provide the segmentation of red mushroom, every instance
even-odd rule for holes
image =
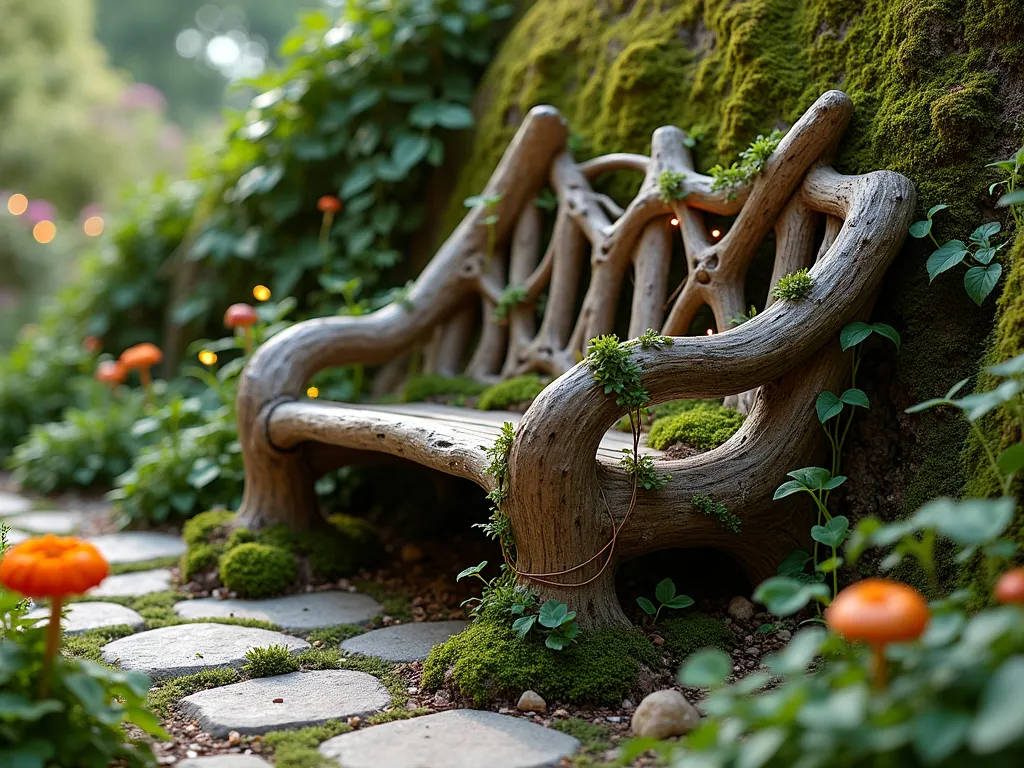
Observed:
[[[904,584],[884,579],[871,578],[858,582],[841,591],[824,613],[829,627],[850,642],[863,641],[872,647],[875,687],[881,689],[885,687],[886,677],[884,649],[887,644],[917,639],[927,626],[930,616],[927,602],[918,591]]]
[[[994,591],[994,595],[997,601],[1002,604],[1013,604],[1024,605],[1024,567],[1019,567],[1006,572],[999,578]]]
[[[244,334],[246,354],[251,354],[253,345],[251,328],[258,320],[258,314],[252,306],[245,303],[236,303],[227,308],[224,317],[224,326],[231,329],[242,328]]]
[[[326,251],[329,243],[329,237],[335,214],[343,209],[343,204],[337,197],[330,195],[326,195],[319,198],[317,205],[318,209],[323,215],[320,233],[320,243],[322,248]],[[324,271],[327,272],[329,263],[329,251],[325,257]]]

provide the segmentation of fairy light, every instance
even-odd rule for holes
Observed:
[[[269,300],[271,296],[271,292],[269,288],[262,284],[260,285],[256,285],[253,289],[253,295],[256,300],[263,302]]]
[[[99,216],[91,216],[83,222],[83,230],[86,235],[92,237],[100,236],[104,229],[104,220]]]
[[[25,213],[28,207],[28,200],[26,196],[19,193],[17,193],[10,196],[7,202],[7,209],[12,215],[19,216]]]
[[[54,238],[56,234],[56,228],[53,222],[46,220],[42,220],[35,224],[32,231],[33,236],[36,241],[42,244],[50,243]]]
[[[712,237],[718,239],[721,235],[721,230],[716,228],[717,229],[712,229],[711,232]]]
[[[710,336],[714,335],[714,331],[712,328],[708,328],[710,329],[707,329],[706,335]]]
[[[198,353],[198,357],[201,363],[207,366],[213,366],[217,361],[218,357],[216,353],[210,350],[203,350]]]
[[[679,225],[679,219],[675,217],[673,217],[670,221],[671,226],[675,227]]]
[[[312,386],[307,389],[306,393],[308,397],[313,398],[317,398],[319,394],[319,390],[316,386]]]

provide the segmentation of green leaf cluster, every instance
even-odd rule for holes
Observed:
[[[777,299],[796,303],[805,300],[810,294],[813,287],[813,279],[809,273],[808,269],[804,268],[781,277],[772,290],[772,295]]]
[[[728,199],[734,199],[743,185],[748,183],[761,174],[768,160],[777,147],[783,136],[781,131],[773,130],[768,136],[758,135],[752,143],[740,153],[739,160],[728,167],[717,164],[708,171],[713,180],[712,190],[726,190]]]
[[[655,590],[655,598],[658,602],[657,608],[652,601],[645,597],[637,597],[637,604],[648,616],[652,617],[652,624],[656,624],[660,615],[661,610],[665,608],[682,609],[693,605],[693,599],[686,595],[676,594],[676,588],[674,583],[671,579],[667,578],[659,582]]]
[[[730,512],[724,504],[716,502],[706,494],[694,494],[691,498],[691,503],[694,508],[706,515],[716,518],[726,528],[734,533],[740,533],[741,522],[739,518]]]

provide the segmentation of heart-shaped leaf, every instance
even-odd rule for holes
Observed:
[[[911,225],[908,231],[912,237],[920,239],[928,236],[931,231],[932,225],[932,221],[929,219],[918,221]]]
[[[830,590],[826,585],[819,583],[809,583],[789,577],[777,576],[768,579],[759,585],[754,594],[754,601],[765,605],[771,613],[781,616],[788,616],[798,612],[813,600],[827,600],[830,594]]]
[[[655,590],[655,598],[661,603],[665,604],[672,600],[676,594],[676,587],[671,579],[667,578],[658,583]]]
[[[665,607],[676,609],[682,609],[690,606],[694,604],[694,600],[686,595],[677,595],[671,600],[664,603]]]
[[[989,247],[989,239],[1000,231],[1002,225],[997,221],[983,223],[973,231],[969,237],[970,241],[985,247]]]
[[[797,550],[789,553],[778,567],[777,574],[781,576],[794,576],[803,572],[806,565],[813,557],[809,554],[801,550]]]
[[[807,489],[814,490],[819,490],[832,479],[831,473],[826,469],[819,467],[807,467],[789,472],[786,474],[804,485]]]
[[[540,607],[539,616],[539,621],[542,626],[549,628],[555,628],[559,626],[566,620],[569,613],[567,606],[563,603],[553,600],[548,600]]]
[[[775,492],[773,496],[773,500],[777,500],[796,493],[806,491],[807,489],[803,484],[796,480],[790,480],[780,486]]]
[[[841,349],[845,351],[867,339],[873,331],[872,326],[867,323],[857,321],[848,324],[844,326],[840,333]]]
[[[535,614],[518,618],[513,622],[512,627],[516,634],[519,640],[523,640],[535,624],[537,617]]]
[[[872,331],[888,339],[893,342],[897,349],[899,349],[901,345],[901,339],[899,333],[890,325],[876,322],[871,324]]]
[[[811,532],[812,539],[832,548],[838,548],[841,543],[845,540],[849,525],[848,519],[844,516],[835,516],[823,526],[817,525],[812,527]]]
[[[1002,452],[998,458],[998,464],[1000,471],[1007,475],[1016,473],[1024,468],[1024,443],[1017,443],[1009,447]]]
[[[640,608],[648,615],[653,616],[656,614],[656,609],[653,603],[648,598],[642,597],[638,597],[636,601]]]
[[[964,276],[964,286],[967,293],[978,306],[982,304],[985,298],[990,294],[997,284],[1002,272],[1002,264],[995,262],[984,266],[976,266],[968,269]]]
[[[861,389],[851,388],[843,392],[839,398],[842,402],[851,405],[866,408],[870,408],[869,400],[866,394]]]
[[[963,262],[964,258],[969,254],[964,243],[959,240],[952,240],[943,245],[929,256],[926,265],[931,282],[940,274]]]
[[[927,213],[927,217],[930,219],[937,213],[942,210],[947,209],[949,206],[945,204],[938,204],[931,207]]]
[[[840,414],[843,408],[843,402],[835,394],[830,391],[826,391],[819,394],[816,400],[815,407],[819,421],[823,424],[829,420]]]

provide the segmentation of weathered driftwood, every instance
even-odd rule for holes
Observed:
[[[493,418],[434,407],[425,410],[332,404],[299,399],[307,380],[320,369],[348,364],[387,364],[430,338],[426,358],[434,370],[492,380],[533,371],[556,377],[521,418],[509,462],[509,497],[504,509],[513,521],[519,573],[564,575],[525,581],[543,595],[571,603],[586,627],[627,622],[613,590],[615,566],[622,560],[667,547],[712,547],[730,554],[753,581],[772,573],[781,557],[802,542],[808,509],[770,500],[788,470],[812,463],[822,444],[813,404],[819,391],[840,387],[846,372],[836,339],[843,324],[865,316],[914,211],[914,190],[905,178],[889,171],[844,177],[823,163],[844,131],[853,107],[844,93],[825,93],[787,133],[758,178],[731,197],[695,172],[681,130],[664,126],[652,136],[652,155],[613,154],[576,164],[568,150],[566,122],[551,106],[531,110],[483,193],[499,195],[494,254],[488,255],[484,208],[472,210],[435,256],[402,302],[367,316],[322,318],[298,324],[261,347],[243,372],[238,408],[247,484],[239,519],[252,527],[281,522],[303,529],[321,525],[312,488],[316,473],[334,462],[372,453],[395,455],[493,488],[483,451],[497,433]],[[679,461],[657,460],[659,471],[673,475],[665,489],[641,492],[603,570],[601,552],[629,507],[633,488],[607,431],[624,413],[597,385],[582,358],[590,338],[613,330],[624,282],[632,280],[629,336],[653,327],[676,338],[671,346],[634,353],[653,403],[688,397],[737,397],[751,412],[740,432],[718,449]],[[776,255],[772,283],[797,269],[810,266],[814,290],[802,303],[766,301],[764,311],[735,328],[730,320],[745,309],[744,279],[761,242],[775,229]],[[614,169],[644,173],[641,189],[625,210],[591,188],[591,178]],[[706,493],[742,519],[742,534],[736,535],[690,506],[697,493]],[[674,215],[686,257],[687,277],[666,306]],[[542,243],[543,217],[533,200],[547,182],[558,198],[554,227],[546,247]],[[659,194],[658,177],[665,169],[683,173],[685,197],[666,203]],[[710,305],[719,332],[711,336],[683,337],[701,305]],[[491,315],[507,285],[521,286],[524,299],[499,323]],[[712,238],[702,220],[705,213],[737,216],[724,237]],[[582,299],[576,294],[589,256],[589,281]],[[538,326],[535,304],[547,290],[546,306]],[[394,380],[395,365],[382,369]]]

